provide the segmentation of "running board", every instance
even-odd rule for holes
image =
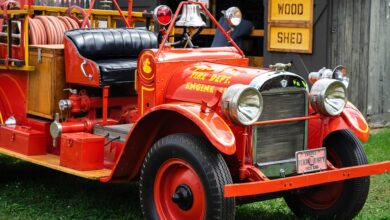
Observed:
[[[270,180],[233,184],[228,184],[224,186],[224,197],[231,197],[250,196],[282,191],[296,189],[310,186],[356,178],[390,172],[390,161],[386,161],[378,163],[358,166],[342,168],[314,173],[295,176]]]
[[[35,164],[46,167],[66,173],[85,178],[94,180],[98,180],[104,177],[109,177],[112,171],[113,170],[106,169],[86,171],[80,171],[65,167],[59,165],[60,161],[60,157],[52,154],[41,155],[35,156],[28,156],[23,154],[17,153],[13,151],[5,149],[0,147],[0,154],[2,154],[15,158]]]
[[[130,131],[133,125],[134,124],[121,124],[117,125],[111,125],[107,126],[95,125],[94,127],[94,131],[93,133],[97,135],[106,137],[108,139],[113,140],[117,139],[120,142],[125,143],[125,142]]]

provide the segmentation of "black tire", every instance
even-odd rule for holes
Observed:
[[[370,177],[364,177],[326,184],[309,188],[304,193],[296,194],[292,193],[285,197],[285,201],[292,211],[299,217],[308,217],[312,219],[351,219],[357,215],[363,207],[368,195],[370,183]],[[328,159],[337,167],[346,167],[367,164],[367,159],[362,146],[360,142],[352,132],[348,130],[342,130],[331,134],[324,140],[324,146],[327,147]]]
[[[166,219],[180,219],[179,214],[186,213],[196,213],[195,207],[200,207],[197,203],[202,205],[201,211],[203,218],[197,215],[191,216],[186,216],[187,219],[195,219],[199,218],[208,219],[234,219],[235,215],[235,198],[224,198],[224,185],[232,183],[232,179],[228,168],[221,154],[207,141],[202,138],[186,134],[175,134],[163,138],[156,142],[150,150],[145,158],[141,171],[139,184],[140,188],[140,202],[143,214],[146,219],[164,219],[164,214]],[[185,192],[186,195],[192,194],[192,190],[195,192],[192,198],[193,203],[187,207],[190,196],[186,197],[181,201],[174,203],[172,197],[182,185],[188,188],[191,193]],[[186,182],[185,176],[182,184],[180,181],[182,177],[180,169],[184,169],[189,173],[197,177],[190,180],[193,182],[200,180],[196,186]],[[177,216],[172,216],[166,213],[176,213],[175,210],[179,210]],[[164,212],[164,210],[174,210],[171,212]],[[195,193],[202,189],[203,193]],[[162,207],[168,207],[168,209],[160,208]],[[173,188],[177,188],[171,193]],[[164,197],[167,193],[169,195]],[[201,203],[198,201],[205,201]]]

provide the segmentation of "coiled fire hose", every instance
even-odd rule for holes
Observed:
[[[30,44],[34,45],[51,44],[62,44],[63,40],[64,32],[73,29],[78,29],[79,27],[78,23],[73,19],[69,17],[65,16],[37,16],[34,18],[29,18],[29,34]]]
[[[85,19],[86,20],[86,24],[85,24],[89,29],[91,26],[90,22],[87,17],[87,13],[84,10],[84,9],[77,5],[72,5],[63,13],[68,16],[77,22],[81,28],[85,28],[81,26],[83,25],[82,24]],[[79,12],[82,15],[83,19],[83,20],[79,20],[76,16],[72,15],[72,11],[75,10]]]
[[[79,29],[81,24],[83,20],[80,21],[77,17],[71,14],[72,10],[74,9],[81,13],[85,20],[86,15],[85,11],[79,6],[73,5],[68,8],[65,12],[66,16],[36,16],[33,18],[29,18],[29,37],[31,45],[54,44],[62,44],[63,40],[64,32],[74,29]],[[89,19],[87,22],[87,26],[90,27]]]

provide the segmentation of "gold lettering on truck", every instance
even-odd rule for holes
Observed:
[[[184,89],[191,90],[199,92],[210,93],[214,93],[215,87],[216,86],[210,85],[199,83],[187,82]]]

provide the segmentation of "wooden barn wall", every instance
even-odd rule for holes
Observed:
[[[341,64],[348,68],[348,75],[350,78],[350,82],[348,90],[349,100],[353,103],[365,114],[367,113],[368,83],[369,52],[370,30],[370,10],[371,0],[332,0],[332,9],[330,25],[331,33],[329,44],[328,58],[330,68]]]
[[[390,125],[390,0],[332,0],[332,12],[329,19],[331,32],[329,44],[328,57],[329,66],[335,66],[341,64],[347,67],[349,71],[350,83],[348,90],[349,94],[349,100],[359,108],[368,119],[371,126],[377,127]]]
[[[390,125],[390,0],[372,0],[371,5],[370,37],[369,57],[368,74],[368,88],[367,111],[369,121],[372,126],[383,126]]]

